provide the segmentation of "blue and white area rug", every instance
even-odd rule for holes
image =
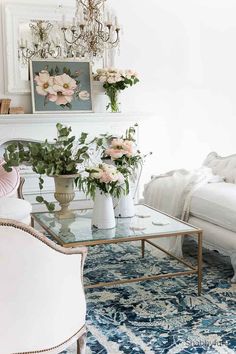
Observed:
[[[231,354],[236,353],[236,285],[230,283],[233,272],[229,259],[214,252],[204,250],[204,266],[203,293],[201,297],[197,297],[197,276],[182,277],[170,279],[129,284],[124,286],[109,287],[87,290],[86,294],[88,307],[87,316],[88,337],[87,342],[87,354],[181,354],[208,353]],[[156,259],[148,250],[143,260],[140,256],[140,248],[128,243],[120,245],[110,245],[90,248],[90,250],[85,269],[85,276],[86,282],[110,281],[115,278],[125,278],[157,273],[165,273],[183,269],[176,261],[167,259]],[[185,245],[185,254],[193,264],[196,259],[196,247],[194,241],[188,241]],[[75,354],[77,349],[73,346],[62,354]]]

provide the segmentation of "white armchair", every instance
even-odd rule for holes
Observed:
[[[34,229],[24,224],[6,219],[0,219],[0,282],[1,286],[0,297],[0,354],[7,354],[19,353],[23,354],[38,353],[47,353],[54,354],[59,353],[77,340],[78,353],[85,353],[85,327],[86,305],[82,278],[83,266],[87,252],[85,248],[67,249],[59,246]]]

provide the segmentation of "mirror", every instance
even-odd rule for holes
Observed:
[[[29,65],[22,64],[19,59],[19,43],[22,39],[30,41],[31,33],[29,25],[31,21],[43,20],[51,22],[57,21],[61,21],[63,14],[66,14],[66,19],[71,22],[75,11],[74,1],[66,3],[65,6],[63,1],[63,7],[59,10],[59,3],[52,0],[47,2],[45,7],[41,0],[41,4],[25,3],[20,4],[15,0],[16,2],[6,3],[4,7],[4,20],[3,24],[4,30],[3,34],[5,53],[4,51],[5,61],[5,77],[6,89],[5,87],[6,94],[24,94],[30,92],[29,69]],[[94,70],[99,67],[103,67],[103,60],[101,59],[94,64]]]

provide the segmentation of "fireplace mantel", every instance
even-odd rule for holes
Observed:
[[[138,113],[136,112],[132,113],[82,113],[78,114],[74,113],[66,113],[52,114],[48,113],[42,114],[22,114],[4,115],[0,115],[0,125],[5,124],[38,124],[38,123],[42,124],[55,123],[59,121],[62,123],[72,123],[77,122],[77,123],[81,122],[85,123],[89,122],[94,123],[116,122],[119,121],[119,122],[131,120],[136,120],[138,121],[146,119],[150,116],[150,114],[144,113]]]
[[[72,135],[79,136],[82,131],[88,132],[91,137],[102,133],[123,134],[128,127],[137,123],[141,126],[147,122],[147,124],[152,115],[143,113],[86,113],[82,114],[64,113],[62,114],[38,114],[0,115],[0,157],[4,151],[3,147],[6,142],[13,140],[27,139],[38,140],[52,140],[56,135],[56,123],[60,122],[61,123],[72,127]],[[38,193],[38,183],[37,176],[26,168],[21,171],[26,180],[24,191],[27,199],[33,204],[35,203],[35,197]],[[54,188],[52,179],[48,178],[45,184],[45,192],[47,195],[47,199],[53,198],[53,194]],[[78,195],[78,199],[84,199],[84,196]]]
[[[29,114],[7,115],[0,115],[0,146],[5,142],[12,139],[25,138],[29,138],[39,140],[47,138],[49,139],[55,137],[56,123],[60,122],[60,123],[71,126],[72,130],[75,135],[86,129],[90,134],[111,131],[119,133],[131,125],[137,123],[145,122],[150,116],[149,114],[141,113],[85,113],[81,114],[67,113],[61,114]]]

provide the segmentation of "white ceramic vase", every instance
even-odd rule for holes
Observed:
[[[96,189],[96,191],[93,210],[92,222],[92,226],[93,226],[99,229],[110,229],[115,228],[116,224],[114,213],[112,197],[108,194],[103,193],[103,192],[98,189]]]
[[[106,111],[107,100],[107,96],[105,94],[105,90],[103,87],[103,83],[102,83],[98,81],[94,81],[92,82],[93,88],[93,109],[95,113],[105,113]]]
[[[113,201],[115,216],[115,217],[122,218],[129,218],[134,217],[135,213],[133,194],[131,190],[127,195],[123,195],[119,198],[121,199],[114,198]]]

